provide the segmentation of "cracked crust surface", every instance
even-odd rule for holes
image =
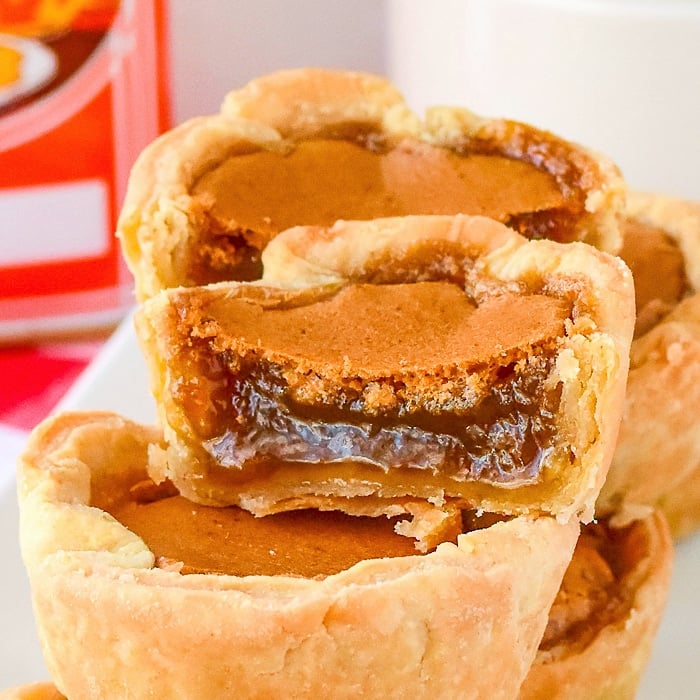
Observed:
[[[557,523],[553,518],[518,518],[458,537],[457,544],[443,543],[427,555],[367,560],[321,580],[276,576],[186,575],[154,567],[154,555],[137,536],[91,502],[91,490],[134,472],[144,475],[149,447],[160,442],[160,433],[111,414],[62,414],[46,421],[34,431],[18,465],[21,545],[30,580],[39,633],[49,670],[58,689],[72,700],[103,697],[208,698],[237,693],[251,699],[280,696],[357,698],[358,693],[375,697],[460,698],[514,697],[534,657],[551,604],[578,537],[578,525]]]

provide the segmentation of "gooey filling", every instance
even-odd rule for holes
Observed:
[[[182,345],[184,349],[173,394],[215,463],[241,475],[256,475],[281,464],[314,464],[334,462],[362,462],[386,471],[406,468],[447,476],[458,481],[475,480],[505,484],[534,483],[553,449],[560,389],[549,380],[570,304],[541,294],[505,294],[475,305],[458,286],[444,281],[389,285],[350,284],[330,298],[298,307],[270,309],[240,299],[216,299],[195,312],[203,321]],[[178,314],[188,318],[188,296],[184,294]]]
[[[204,174],[192,189],[193,198],[201,203],[207,221],[193,251],[190,274],[193,282],[199,284],[227,279],[253,279],[260,276],[260,249],[279,232],[296,225],[331,225],[338,220],[367,220],[381,217],[428,214],[461,214],[484,215],[504,223],[530,237],[545,237],[565,241],[574,237],[575,213],[584,205],[570,194],[575,191],[575,183],[559,183],[556,176],[546,171],[548,164],[559,177],[567,170],[552,154],[550,164],[542,144],[530,144],[525,136],[518,140],[519,150],[510,157],[500,154],[496,145],[466,143],[453,149],[435,146],[412,139],[388,140],[375,134],[360,133],[353,138],[320,138],[300,142],[285,152],[261,150],[234,156]]]

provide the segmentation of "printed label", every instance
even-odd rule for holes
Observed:
[[[132,280],[125,269],[114,232],[131,165],[143,147],[168,125],[163,60],[164,10],[159,2],[132,0],[16,0],[0,5],[0,339],[56,326],[56,318],[72,316],[71,327],[79,327],[81,315],[89,328],[97,319],[117,321],[131,301]]]

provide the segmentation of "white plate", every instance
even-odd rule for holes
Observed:
[[[669,604],[656,641],[652,657],[636,700],[659,700],[666,697],[675,700],[698,700],[700,696],[700,596],[697,589],[700,578],[700,534],[677,547],[676,564]],[[47,678],[34,628],[28,588],[17,545],[17,510],[14,488],[0,482],[0,558],[4,564],[0,616],[0,688]],[[151,422],[155,414],[153,402],[147,391],[147,372],[132,330],[131,320],[127,319],[61,403],[60,409],[100,409],[115,410],[138,421]]]
[[[13,101],[24,97],[40,89],[56,74],[58,63],[55,53],[48,47],[39,41],[6,34],[0,34],[0,45],[17,51],[20,57],[20,69],[18,79],[10,84],[0,87],[0,108],[10,105]]]

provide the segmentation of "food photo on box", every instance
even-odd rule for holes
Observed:
[[[700,527],[700,381],[700,196],[694,167],[700,148],[694,125],[700,117],[700,6],[686,0],[474,0],[295,3],[164,0],[13,0],[0,7],[0,545],[7,578],[0,601],[0,699],[338,697],[569,700],[698,698]]]

